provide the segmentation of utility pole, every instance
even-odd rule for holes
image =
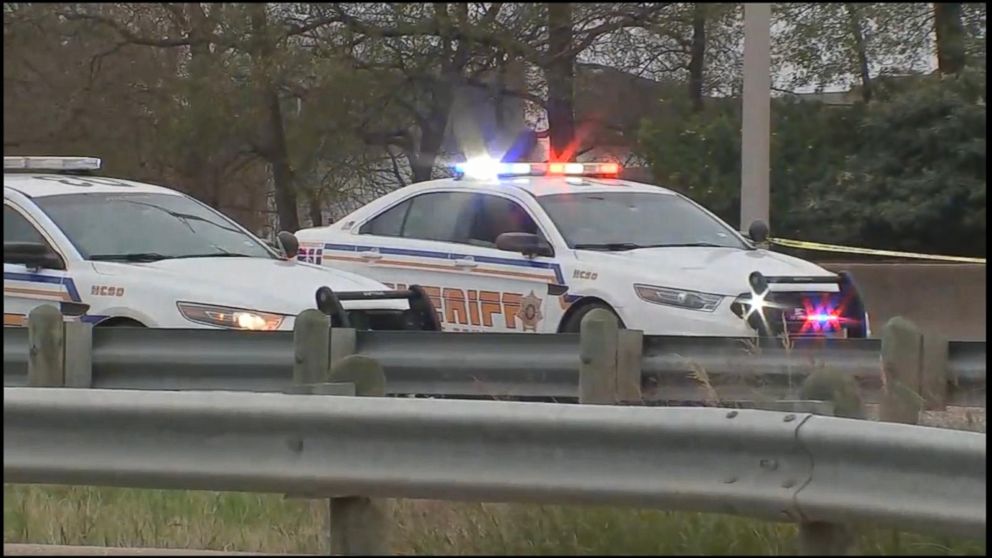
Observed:
[[[754,220],[760,219],[769,224],[770,120],[770,33],[771,3],[744,3],[744,34],[742,121],[742,151],[741,218],[739,229],[744,232]]]

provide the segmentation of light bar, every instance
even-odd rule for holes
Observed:
[[[78,170],[99,170],[101,167],[101,159],[92,157],[42,157],[36,156],[14,157],[10,157],[4,156],[4,170],[42,170],[55,171]]]
[[[454,164],[454,171],[456,176],[480,179],[491,179],[510,176],[537,176],[550,175],[615,177],[619,174],[620,166],[616,163],[566,163],[562,162],[546,163],[503,163],[484,158]]]
[[[526,163],[504,163],[485,158],[476,158],[463,163],[458,163],[454,166],[455,174],[472,178],[496,178],[502,176],[520,176],[531,175],[533,172],[533,165]]]

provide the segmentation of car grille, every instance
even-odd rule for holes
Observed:
[[[850,320],[848,316],[843,315],[843,306],[839,293],[809,292],[770,292],[766,296],[765,318],[772,330],[770,334],[777,335],[785,331],[789,337],[846,337]],[[731,304],[731,310],[739,317],[743,318],[750,305],[751,293],[743,293]]]

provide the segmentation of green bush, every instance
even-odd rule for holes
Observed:
[[[920,82],[919,86],[894,94],[890,100],[869,106],[859,126],[860,148],[848,156],[843,171],[823,180],[817,187],[826,214],[838,216],[825,229],[832,237],[897,249],[953,254],[984,256],[986,251],[986,111],[984,103],[984,73],[980,88],[976,82],[977,76],[969,75],[943,79],[936,77]]]
[[[775,236],[888,249],[985,256],[985,72],[969,72],[954,78],[919,76],[912,79],[882,81],[876,102],[834,107],[815,102],[784,99],[773,99],[770,175],[772,229]],[[648,161],[658,183],[684,192],[736,226],[739,220],[741,120],[739,99],[715,99],[703,112],[693,112],[678,103],[664,103],[657,116],[641,123],[639,153]]]

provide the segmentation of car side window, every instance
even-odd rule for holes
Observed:
[[[401,236],[402,228],[411,204],[411,200],[406,200],[397,205],[380,214],[363,225],[359,230],[359,234],[367,234],[380,236],[393,237]]]
[[[4,229],[3,238],[4,242],[26,242],[48,244],[41,234],[23,215],[8,205],[4,205]]]
[[[540,234],[540,229],[523,207],[511,200],[499,196],[487,195],[480,195],[474,208],[472,222],[468,235],[468,243],[481,246],[495,247],[497,237],[502,234],[514,232],[534,234]]]
[[[457,242],[465,235],[458,229],[464,221],[463,217],[469,209],[475,194],[458,192],[436,192],[419,195],[413,198],[402,229],[402,236],[406,238],[450,242]]]

